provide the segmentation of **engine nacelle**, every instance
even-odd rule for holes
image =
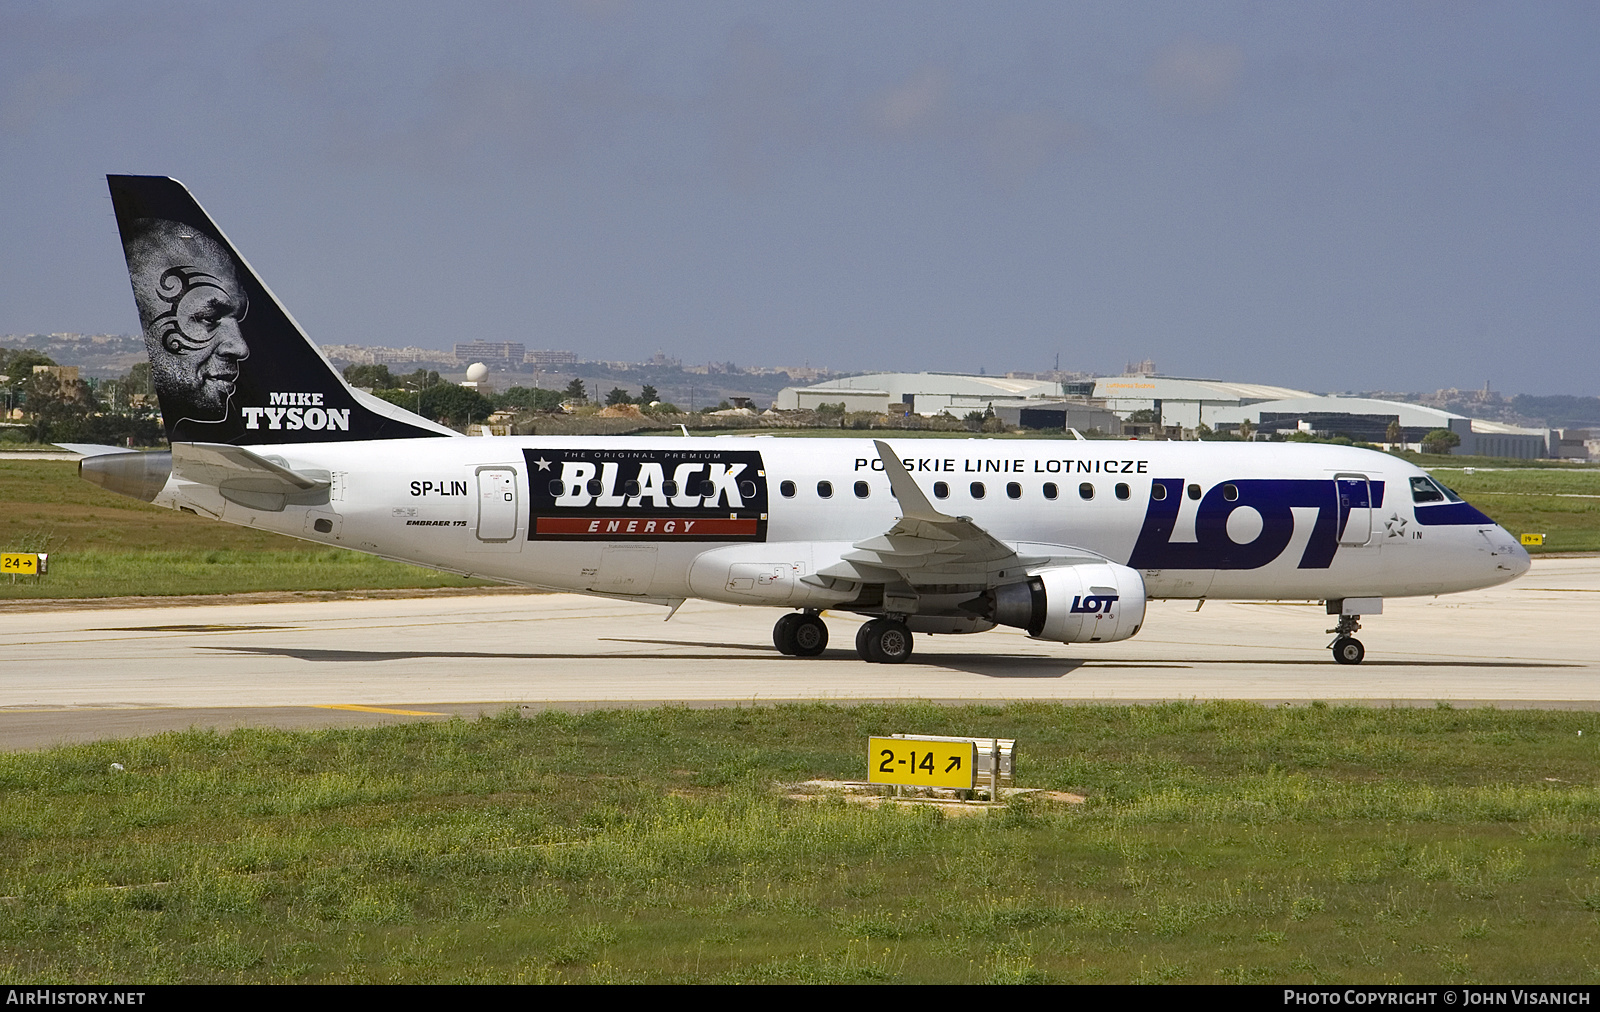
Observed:
[[[999,624],[1022,628],[1035,638],[1063,642],[1108,642],[1130,638],[1138,632],[1145,617],[1146,597],[1143,581],[1137,570],[1112,563],[1097,563],[1049,568],[1030,577],[1027,581],[998,587],[992,593],[992,608],[986,617]]]
[[[168,483],[172,468],[172,455],[170,451],[152,452],[129,451],[124,453],[109,453],[84,457],[79,463],[79,473],[81,477],[112,492],[147,502],[153,502]]]

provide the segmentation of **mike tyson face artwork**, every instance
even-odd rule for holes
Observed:
[[[243,363],[250,351],[240,328],[250,306],[230,255],[212,239],[192,227],[164,219],[141,218],[124,245],[152,369],[152,379],[164,412],[172,412],[171,424],[181,421],[220,422],[226,419]]]

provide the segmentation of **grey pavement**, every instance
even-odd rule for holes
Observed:
[[[1365,664],[1336,666],[1326,648],[1331,620],[1317,603],[1153,602],[1140,636],[1118,644],[1041,643],[1009,628],[972,636],[918,637],[912,660],[899,666],[866,664],[853,654],[857,617],[829,613],[832,646],[818,659],[783,658],[772,649],[770,628],[779,611],[690,602],[667,624],[659,607],[565,595],[484,594],[398,599],[186,604],[45,611],[0,608],[0,748],[13,749],[190,727],[306,727],[471,716],[500,710],[655,705],[750,705],[793,700],[853,701],[910,699],[958,702],[1246,699],[1282,704],[1353,701],[1376,705],[1541,706],[1600,709],[1600,558],[1539,559],[1527,577],[1502,587],[1448,597],[1386,600],[1384,614],[1364,621]]]

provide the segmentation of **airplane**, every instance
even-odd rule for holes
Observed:
[[[1338,445],[1188,441],[778,438],[774,437],[467,437],[348,385],[181,183],[166,177],[114,175],[107,176],[171,451],[157,453],[78,445],[81,477],[109,490],[190,514],[441,570],[510,584],[661,605],[672,615],[688,599],[782,608],[772,639],[782,655],[815,658],[829,645],[825,611],[864,615],[854,646],[865,662],[902,664],[912,656],[915,634],[974,634],[1005,625],[1064,644],[1109,643],[1138,634],[1150,599],[1323,601],[1336,622],[1329,648],[1338,664],[1360,664],[1366,651],[1354,634],[1387,598],[1450,593],[1497,585],[1526,573],[1531,561],[1517,539],[1421,469],[1390,454]]]

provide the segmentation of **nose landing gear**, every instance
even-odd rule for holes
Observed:
[[[1360,629],[1360,615],[1382,615],[1383,599],[1378,597],[1330,599],[1325,602],[1327,614],[1338,615],[1338,622],[1335,628],[1326,631],[1337,636],[1329,646],[1337,663],[1354,665],[1361,663],[1365,655],[1364,646],[1352,635]]]
[[[1341,614],[1337,626],[1327,631],[1331,634],[1336,634],[1336,638],[1330,645],[1335,661],[1341,664],[1359,664],[1364,658],[1364,648],[1360,641],[1350,635],[1360,630],[1359,616],[1351,614]]]

